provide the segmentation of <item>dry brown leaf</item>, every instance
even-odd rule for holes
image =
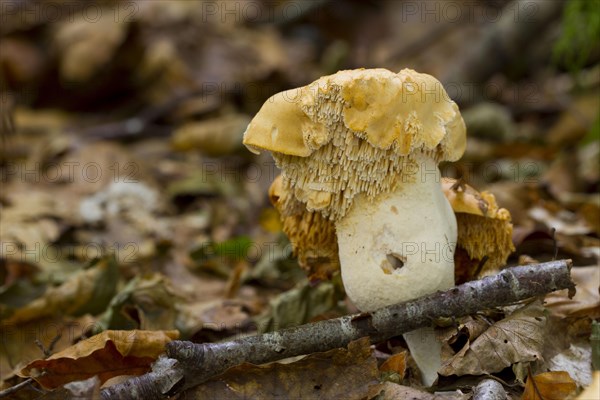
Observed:
[[[573,101],[571,105],[559,118],[546,134],[549,144],[559,147],[565,147],[579,142],[590,130],[594,120],[597,116],[600,100],[596,93],[590,93],[581,95]]]
[[[55,351],[60,351],[72,345],[73,341],[95,326],[96,320],[88,314],[78,318],[63,316],[32,321],[17,325],[0,322],[0,332],[2,332],[2,344],[0,348],[0,382],[10,378],[25,365],[31,361],[39,358],[42,354],[42,350],[35,345],[36,341],[42,345],[44,349],[51,349]]]
[[[552,371],[532,376],[534,377],[529,376],[526,383],[522,400],[562,400],[575,391],[577,387],[576,384],[567,372],[563,371]]]
[[[476,317],[467,316],[467,317],[457,318],[455,326],[454,324],[445,328],[437,328],[436,330],[438,338],[442,343],[442,358],[447,359],[453,356],[458,352],[455,349],[464,341],[464,345],[461,347],[467,347],[478,337],[489,328],[490,324],[483,316],[474,316]]]
[[[198,122],[189,122],[178,128],[173,133],[172,144],[175,149],[180,150],[197,150],[209,156],[216,157],[231,154],[236,152],[243,148],[242,141],[243,134],[250,120],[249,116],[242,114],[231,114],[226,116]]]
[[[225,373],[186,392],[185,399],[207,399],[211,398],[244,399],[297,399],[301,398],[318,399],[333,399],[356,400],[366,398],[370,385],[376,382],[378,374],[376,360],[369,345],[368,337],[349,343],[348,349],[335,349],[327,352],[312,354],[303,359],[289,364],[275,363],[263,366],[244,364],[230,369]]]
[[[48,251],[47,245],[59,238],[61,231],[59,220],[68,213],[57,198],[52,194],[24,183],[5,187],[6,191],[3,190],[0,208],[2,213],[0,227],[0,240],[2,244],[2,258],[8,258],[23,261],[29,258],[36,259],[43,250]]]
[[[465,345],[460,351],[451,358],[445,361],[439,372],[443,376],[455,375],[478,375],[495,373],[517,362],[523,362],[534,361],[540,358],[543,344],[543,330],[546,320],[543,314],[543,306],[537,301],[514,312],[509,316],[491,326],[469,345]]]
[[[95,143],[75,148],[64,156],[58,163],[65,172],[64,175],[69,185],[67,190],[78,199],[83,195],[92,195],[106,188],[109,184],[121,182],[128,183],[142,183],[150,185],[152,179],[148,172],[146,163],[141,159],[133,156],[129,149],[114,142],[95,142]],[[71,170],[66,169],[71,165]]]
[[[86,15],[81,14],[74,20],[69,20],[59,24],[53,37],[56,47],[61,55],[59,67],[61,78],[68,82],[84,82],[90,79],[111,61],[118,48],[125,39],[128,25],[125,18],[115,18],[109,8],[97,10],[99,17],[92,24]]]
[[[25,40],[14,37],[8,37],[4,36],[0,42],[0,64],[2,64],[5,76],[3,78],[10,83],[16,86],[24,84],[31,83],[34,79],[38,79],[44,67],[44,58],[41,50],[35,44],[28,40]]]
[[[209,333],[233,331],[246,325],[250,322],[248,312],[244,310],[244,303],[238,300],[233,299],[229,300],[216,300],[200,302],[177,304],[178,317],[177,326],[184,336],[190,336],[201,334],[200,332]]]
[[[587,386],[592,380],[592,367],[591,363],[592,357],[592,350],[589,341],[573,338],[567,330],[563,330],[555,333],[547,332],[547,343],[543,354],[545,362],[541,364],[536,365],[538,371],[567,371],[576,384],[581,387]],[[556,335],[567,335],[566,341],[572,342],[561,346],[561,343],[553,340]],[[547,349],[554,345],[553,349]]]
[[[567,210],[563,209],[554,210],[550,207],[538,206],[534,206],[528,210],[529,217],[538,222],[546,225],[549,229],[554,228],[557,233],[561,233],[567,235],[586,235],[593,232],[593,228],[588,225],[585,220],[581,218],[577,218],[577,215]]]
[[[397,373],[400,377],[401,380],[404,377],[406,370],[407,365],[406,364],[407,351],[403,351],[393,355],[389,358],[380,366],[379,370],[382,372],[393,372]]]
[[[54,315],[81,315],[85,313],[96,314],[104,310],[115,292],[118,278],[118,268],[114,259],[106,258],[98,261],[94,267],[79,272],[59,286],[48,288],[43,295],[11,313],[4,321],[7,324],[17,324]]]
[[[145,330],[162,330],[175,329],[177,315],[176,306],[181,299],[178,295],[178,291],[172,286],[168,278],[158,273],[149,273],[147,274],[140,274],[130,281],[112,300],[101,320],[106,328],[126,330],[136,329]]]
[[[584,267],[574,267],[571,271],[571,276],[576,285],[577,291],[573,298],[569,299],[567,291],[559,291],[548,294],[545,299],[545,305],[551,312],[555,316],[563,318],[568,317],[579,317],[586,316],[593,319],[600,318],[600,268],[596,265]]]
[[[118,278],[118,268],[116,262],[110,258],[101,259],[93,268],[79,272],[60,286],[49,288],[43,295],[24,306],[14,311],[8,311],[9,316],[3,321],[8,324],[18,324],[36,319],[60,314],[73,315],[82,315],[86,313],[97,314],[104,309],[114,294]]]
[[[46,359],[33,361],[20,371],[20,375],[24,377],[31,377],[46,388],[56,388],[66,383],[83,380],[97,375],[102,383],[112,377],[122,375],[139,375],[148,371],[152,362],[163,352],[166,343],[179,337],[178,331],[112,331],[108,330],[82,341]]]

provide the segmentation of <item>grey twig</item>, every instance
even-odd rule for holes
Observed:
[[[172,341],[167,346],[167,358],[159,361],[153,372],[124,383],[105,388],[102,392],[103,399],[158,399],[174,394],[203,382],[233,366],[246,362],[261,364],[299,355],[325,351],[346,346],[351,341],[367,336],[375,343],[430,324],[438,318],[464,316],[486,309],[506,305],[561,289],[569,289],[570,295],[575,294],[574,284],[570,277],[571,260],[561,260],[541,264],[507,268],[496,275],[469,282],[443,292],[439,292],[417,299],[368,312],[313,323],[269,333],[221,343],[196,344],[184,341]],[[171,363],[169,368],[165,368],[166,359]]]
[[[0,398],[4,398],[10,396],[8,395],[12,395],[28,386],[33,384],[34,382],[32,378],[29,378],[15,385],[4,390],[0,391]]]

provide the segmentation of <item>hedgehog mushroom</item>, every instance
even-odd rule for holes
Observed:
[[[513,227],[510,213],[507,209],[498,207],[494,194],[486,191],[480,192],[462,181],[449,178],[442,178],[442,188],[456,215],[458,228],[457,245],[455,260],[455,277],[458,282],[463,282],[474,279],[487,272],[504,267],[509,256],[515,249],[512,239]]]
[[[466,143],[465,126],[456,104],[450,100],[441,83],[431,76],[406,69],[396,74],[384,69],[360,69],[339,72],[319,79],[308,86],[279,93],[268,99],[249,125],[244,135],[244,143],[251,151],[269,150],[281,170],[283,189],[293,194],[281,209],[294,210],[300,202],[310,212],[317,212],[334,223],[338,242],[342,279],[348,296],[360,310],[367,311],[419,297],[454,285],[454,253],[457,235],[457,228],[455,216],[441,189],[438,161],[455,161],[463,154]],[[440,345],[435,338],[432,328],[424,328],[404,335],[427,385],[434,384],[440,362]]]

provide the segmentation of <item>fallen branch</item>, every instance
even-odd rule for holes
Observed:
[[[34,382],[33,378],[29,378],[15,385],[4,390],[0,391],[0,398],[5,398],[16,393],[21,390],[28,386],[33,384]]]
[[[575,293],[574,285],[570,277],[571,260],[561,260],[541,264],[507,268],[496,275],[469,282],[446,291],[436,293],[414,300],[386,307],[373,311],[313,323],[269,333],[221,343],[196,344],[184,341],[172,341],[167,346],[167,358],[158,359],[150,373],[104,389],[101,396],[105,399],[160,399],[177,393],[201,383],[233,366],[246,362],[261,364],[299,355],[325,351],[346,346],[351,341],[367,336],[375,343],[430,324],[438,318],[464,316],[486,309],[506,305],[561,289],[569,289],[570,297]]]

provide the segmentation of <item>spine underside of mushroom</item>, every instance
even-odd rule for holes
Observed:
[[[337,221],[336,226],[342,277],[347,294],[359,309],[366,311],[416,298],[454,286],[454,254],[457,236],[457,226],[455,216],[441,189],[440,173],[436,162],[427,156],[416,158],[416,169],[412,170],[410,176],[404,176],[394,191],[380,194],[372,200],[361,194],[354,198],[352,206],[344,217]],[[409,347],[422,373],[424,383],[429,386],[437,379],[437,370],[441,364],[440,355],[441,346],[434,336],[433,328],[423,328],[404,335]]]

